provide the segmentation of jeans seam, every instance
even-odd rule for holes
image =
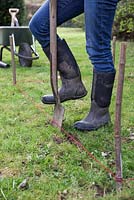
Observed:
[[[100,34],[101,38],[101,43],[100,41],[101,45],[101,50],[103,46],[103,41],[102,37],[103,33],[103,22],[102,9],[99,10],[102,10],[100,11],[101,13],[101,19],[100,17],[101,23],[100,21],[101,26],[101,30]],[[101,0],[101,8],[102,8],[102,1],[104,0]]]

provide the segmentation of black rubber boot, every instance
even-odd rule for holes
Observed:
[[[59,71],[62,83],[61,89],[59,90],[59,94],[61,102],[65,102],[63,101],[78,99],[84,97],[87,93],[87,92],[82,82],[81,77],[80,71],[75,59],[70,50],[65,40],[58,40],[58,45],[57,51],[58,57],[57,61],[58,67],[58,71]],[[54,96],[52,95],[46,95],[42,97],[42,102],[45,104],[54,104],[55,102]],[[44,51],[50,61],[50,48],[48,47],[44,49]]]
[[[77,129],[83,131],[89,131],[96,130],[102,126],[110,122],[109,106],[110,104],[112,92],[114,81],[115,76],[115,72],[103,73],[105,72],[99,73],[101,72],[95,72],[94,70],[93,77],[92,89],[91,98],[91,107],[89,112],[86,118],[82,120],[75,123],[74,126]]]

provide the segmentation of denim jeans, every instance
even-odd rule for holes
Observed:
[[[58,26],[70,19],[74,18],[84,12],[85,18],[85,24],[86,46],[86,50],[95,70],[98,71],[107,72],[114,71],[114,67],[112,58],[111,47],[111,35],[113,22],[117,4],[119,0],[57,0],[57,26]],[[39,42],[43,48],[49,45],[50,41],[49,20],[49,0],[46,0],[45,2],[38,10],[34,15],[29,23],[29,27],[32,33]]]

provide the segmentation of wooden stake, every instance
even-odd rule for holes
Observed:
[[[122,181],[123,177],[122,170],[122,163],[121,146],[121,114],[122,96],[123,92],[124,74],[125,70],[126,56],[126,43],[124,42],[121,43],[120,54],[119,66],[118,77],[117,93],[116,98],[116,105],[115,122],[115,145],[116,163],[116,188],[118,191],[121,190],[122,186]]]
[[[15,62],[14,49],[14,35],[13,34],[9,36],[10,43],[11,53],[12,69],[13,83],[14,86],[16,83],[16,67]]]

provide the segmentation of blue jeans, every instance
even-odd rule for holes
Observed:
[[[58,26],[70,19],[71,19],[83,13],[85,14],[85,21],[86,43],[86,49],[90,59],[96,71],[109,72],[114,71],[114,66],[112,58],[111,47],[111,35],[113,22],[116,8],[118,0],[57,0],[57,7],[58,11],[57,16],[57,26]],[[47,0],[39,9],[34,15],[29,23],[29,27],[32,33],[39,42],[43,48],[49,45],[50,41],[49,20],[49,0]]]

